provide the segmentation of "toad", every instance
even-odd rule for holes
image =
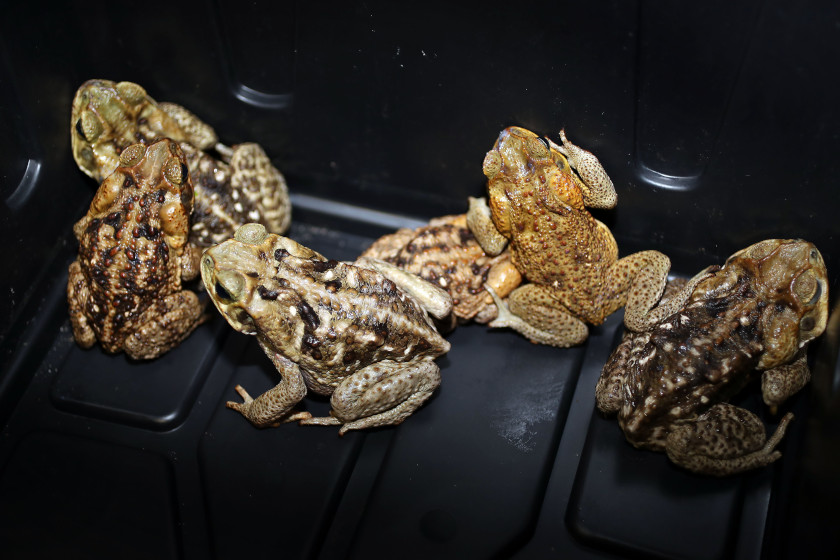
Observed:
[[[304,425],[340,425],[339,435],[353,430],[401,423],[428,399],[440,384],[440,371],[433,359],[449,351],[450,345],[434,328],[428,314],[441,318],[451,312],[451,298],[443,289],[379,260],[361,258],[351,264],[328,259],[290,239],[266,232],[261,224],[243,224],[232,239],[206,250],[201,262],[202,281],[215,305],[234,330],[253,336],[282,376],[280,383],[253,399],[241,385],[235,388],[245,402],[227,402],[227,406],[239,412],[255,426],[264,427],[295,420]],[[292,410],[308,392],[331,396],[331,416],[313,418],[308,412]]]
[[[566,347],[582,343],[588,336],[587,324],[600,325],[609,314],[626,305],[625,326],[634,331],[644,330],[677,309],[691,289],[690,285],[665,307],[656,307],[665,285],[671,260],[659,251],[644,251],[618,259],[617,243],[606,226],[591,215],[587,208],[613,208],[616,203],[616,193],[612,183],[595,156],[571,143],[561,131],[561,146],[524,128],[511,127],[502,131],[492,150],[487,153],[483,165],[490,200],[471,198],[467,222],[482,248],[490,255],[497,255],[508,245],[513,263],[529,282],[512,291],[506,304],[498,298],[493,299],[500,312],[490,327],[510,327],[537,343]]]
[[[381,238],[364,251],[361,256],[381,259],[436,284],[448,291],[453,300],[453,316],[458,322],[474,321],[485,324],[497,316],[496,308],[490,295],[484,288],[485,284],[489,285],[499,297],[504,298],[521,282],[521,275],[511,263],[508,251],[492,258],[484,252],[467,226],[465,214],[435,218],[427,225],[416,229],[404,228]]]
[[[627,333],[604,367],[596,389],[597,408],[604,413],[616,415],[628,441],[636,447],[666,452],[673,463],[696,473],[721,476],[742,472],[769,464],[782,456],[776,449],[793,414],[785,414],[772,436],[767,440],[764,425],[756,414],[726,402],[760,374],[763,400],[773,411],[801,388],[811,379],[806,359],[807,344],[824,331],[828,314],[828,289],[826,269],[818,249],[806,241],[772,239],[757,243],[732,255],[722,267],[711,267],[698,276],[707,276],[694,289],[682,308],[645,333]]]
[[[100,182],[117,167],[120,153],[129,145],[139,142],[147,144],[163,138],[169,138],[178,142],[186,157],[194,188],[195,205],[191,227],[191,242],[206,247],[230,238],[238,226],[248,222],[262,222],[271,232],[282,233],[289,227],[291,209],[285,180],[259,145],[252,143],[237,144],[231,148],[220,143],[214,130],[185,108],[173,103],[155,102],[140,85],[130,82],[114,82],[106,80],[88,80],[78,90],[74,98],[71,116],[71,145],[75,161],[83,172]],[[219,154],[220,158],[210,156],[211,152]]]
[[[182,282],[197,277],[200,251],[187,241],[193,193],[184,157],[177,143],[164,139],[149,145],[133,144],[120,153],[118,167],[99,187],[85,216],[74,225],[74,233],[79,242],[79,257],[70,265],[67,294],[74,337],[80,346],[89,349],[97,340],[108,353],[125,351],[129,357],[140,360],[156,358],[181,342],[204,319],[203,308],[195,293],[182,288]]]

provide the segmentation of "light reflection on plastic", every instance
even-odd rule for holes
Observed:
[[[637,175],[641,181],[656,187],[676,191],[685,191],[693,189],[699,184],[700,180],[701,174],[686,176],[673,176],[662,174],[641,164],[637,164]]]
[[[41,162],[29,158],[26,169],[17,188],[6,198],[6,205],[13,210],[18,210],[24,205],[34,189],[41,171]]]
[[[236,98],[247,104],[261,108],[268,109],[278,109],[290,106],[293,98],[293,94],[269,94],[258,91],[241,84],[233,85],[233,93]]]

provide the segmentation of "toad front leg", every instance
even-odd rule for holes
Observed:
[[[260,395],[256,398],[252,398],[244,388],[237,385],[236,390],[245,401],[241,403],[228,401],[225,406],[239,412],[256,427],[275,427],[281,423],[310,418],[311,414],[307,412],[299,412],[290,414],[291,409],[303,399],[307,391],[303,378],[298,365],[287,358],[273,352],[260,342],[261,346],[272,361],[282,377],[281,381],[276,386]]]
[[[403,363],[387,360],[371,365],[356,372],[342,381],[331,397],[332,412],[330,417],[318,417],[302,420],[300,425],[342,425],[338,434],[343,435],[347,431],[387,425],[396,425],[401,423],[426,401],[440,384],[440,372],[438,366],[429,358],[422,358]]]
[[[772,413],[775,414],[778,406],[804,387],[810,380],[811,375],[807,363],[807,355],[806,350],[802,348],[797,359],[792,362],[764,371],[761,378],[763,400],[770,408]]]
[[[508,240],[503,233],[499,231],[493,221],[491,210],[484,197],[479,198],[469,197],[469,209],[466,215],[467,226],[473,234],[481,247],[488,255],[495,256],[501,253],[507,245]],[[500,212],[498,214],[503,216],[504,214]]]
[[[726,476],[764,466],[781,458],[781,453],[773,450],[781,440],[789,423],[793,418],[791,412],[784,416],[773,435],[767,440],[764,425],[756,415],[746,410],[723,402],[714,406],[694,420],[680,421],[668,435],[666,442],[666,453],[674,463],[695,473],[719,476]]]

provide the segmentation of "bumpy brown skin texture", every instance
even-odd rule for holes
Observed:
[[[248,222],[262,222],[271,232],[282,233],[288,229],[292,212],[285,180],[260,147],[252,143],[239,144],[231,149],[220,145],[214,130],[183,107],[172,103],[159,103],[152,99],[141,86],[130,82],[114,82],[106,80],[89,80],[80,87],[74,98],[71,117],[71,142],[74,158],[81,170],[98,181],[102,181],[117,167],[120,153],[129,145],[139,142],[146,144],[167,137],[178,142],[185,154],[195,191],[195,209],[190,240],[198,246],[205,247],[232,237],[237,227]],[[223,153],[223,159],[214,158],[206,151],[215,148]]]
[[[450,344],[438,334],[419,299],[429,299],[444,303],[439,312],[449,314],[452,302],[446,292],[390,266],[388,278],[373,268],[334,261],[286,238],[270,234],[254,223],[239,228],[234,239],[208,249],[202,260],[201,275],[210,296],[221,313],[236,330],[255,336],[284,379],[278,386],[253,400],[242,388],[237,388],[245,403],[227,403],[260,428],[291,420],[302,420],[304,424],[342,425],[340,431],[400,423],[425,401],[439,384],[439,371],[432,359],[448,351]],[[310,419],[308,413],[294,413],[290,410],[302,399],[308,389],[323,395],[332,395],[332,417]],[[398,285],[403,275],[421,286],[418,300]]]
[[[618,259],[618,247],[608,228],[589,213],[586,207],[609,208],[616,204],[615,190],[595,157],[565,140],[561,147],[522,128],[512,127],[503,131],[484,161],[483,170],[488,179],[489,212],[481,199],[472,199],[468,223],[484,249],[495,255],[508,241],[513,263],[530,283],[512,293],[508,304],[514,317],[496,321],[490,326],[511,326],[536,342],[562,346],[578,344],[589,335],[585,323],[599,324],[620,307],[627,305],[626,325],[633,330],[643,330],[655,321],[649,314],[660,298],[670,266],[669,258],[656,251],[646,251]]]
[[[192,188],[183,155],[175,142],[163,140],[147,146],[138,143],[123,151],[123,163],[100,186],[85,217],[75,224],[74,232],[79,242],[79,258],[70,265],[67,291],[71,320],[76,340],[83,347],[90,347],[98,340],[107,352],[116,353],[124,350],[134,359],[152,359],[164,353],[182,341],[203,319],[202,307],[194,293],[182,289],[182,281],[196,277],[199,253],[187,240],[189,232],[189,217],[192,210]]]
[[[381,238],[364,251],[361,256],[381,259],[437,285],[448,291],[453,300],[453,314],[459,322],[474,320],[483,324],[493,319],[497,313],[491,297],[484,288],[485,283],[489,284],[500,297],[505,297],[521,283],[521,275],[511,262],[508,251],[492,258],[484,252],[466,225],[466,219],[463,214],[437,218],[430,221],[429,225],[414,229],[404,228]]]
[[[792,416],[788,414],[773,437],[766,441],[763,425],[756,415],[725,402],[756,376],[762,375],[762,390],[765,402],[774,408],[804,386],[810,378],[806,361],[806,345],[824,331],[828,314],[828,288],[826,270],[820,254],[812,244],[796,240],[766,240],[732,255],[722,267],[711,267],[700,274],[708,276],[698,284],[683,307],[648,332],[627,334],[604,367],[596,389],[597,405],[602,412],[615,413],[628,440],[637,447],[667,452],[672,461],[694,472],[722,476],[762,466],[781,457],[774,449]]]

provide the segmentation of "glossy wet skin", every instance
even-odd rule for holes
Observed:
[[[202,320],[202,308],[195,294],[182,288],[182,281],[196,277],[199,251],[188,242],[190,214],[192,210],[192,188],[183,155],[177,144],[166,139],[147,146],[136,144],[128,147],[121,154],[119,167],[102,184],[94,197],[87,215],[73,227],[79,243],[79,257],[70,267],[67,293],[72,326],[77,343],[86,348],[99,341],[107,352],[125,351],[134,359],[151,359],[165,353],[183,340]]]
[[[490,254],[497,254],[508,245],[513,263],[530,283],[514,291],[493,326],[513,328],[535,342],[564,347],[581,343],[588,335],[587,323],[598,324],[617,309],[626,305],[625,324],[633,330],[643,330],[672,311],[668,309],[651,310],[658,304],[671,263],[666,256],[656,251],[643,251],[618,260],[618,247],[608,228],[589,214],[587,207],[610,208],[616,204],[616,190],[595,157],[571,143],[561,133],[564,143],[560,146],[523,128],[511,127],[504,130],[484,159],[483,168],[487,181],[488,200],[471,198],[467,221],[483,249]]]
[[[788,415],[769,442],[765,437],[763,424],[754,414],[725,403],[756,376],[761,375],[763,400],[774,410],[810,380],[806,357],[807,344],[824,331],[828,314],[828,287],[825,266],[819,251],[810,243],[796,240],[766,240],[732,255],[722,268],[712,267],[680,310],[646,333],[630,333],[615,351],[603,371],[596,390],[598,408],[606,413],[616,413],[627,439],[637,447],[666,451],[675,463],[702,474],[727,475],[762,466],[781,456],[774,449],[792,416]]]
[[[361,259],[355,265],[329,260],[287,238],[268,234],[260,225],[250,224],[237,230],[236,238],[207,250],[201,264],[202,278],[215,305],[235,330],[255,336],[284,379],[274,388],[253,400],[244,389],[238,388],[245,403],[227,403],[260,428],[295,419],[305,424],[341,425],[341,431],[400,423],[423,403],[439,384],[440,376],[434,358],[448,351],[449,345],[435,330],[427,314],[430,309],[439,317],[451,311],[451,300],[445,291],[385,263]],[[309,390],[332,397],[332,417],[311,419],[307,413],[296,413],[291,410]]]

